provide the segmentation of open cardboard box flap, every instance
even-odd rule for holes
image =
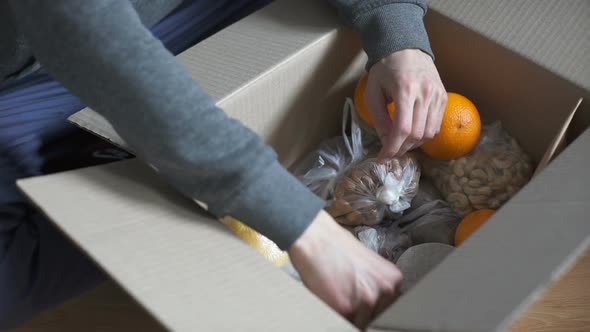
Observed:
[[[170,330],[300,331],[305,330],[338,331],[355,330],[352,326],[280,270],[271,265],[192,203],[156,178],[151,170],[134,160],[18,181],[20,187],[58,226],[158,320]],[[498,212],[489,223],[485,225],[374,323],[374,330],[487,331],[503,327],[587,245],[590,223],[586,222],[590,200],[587,166],[590,162],[590,131],[586,131]],[[347,29],[338,29],[333,9],[319,1],[279,1],[222,31],[180,55],[179,59],[225,111],[253,129],[276,149],[284,165],[289,166],[324,139],[338,134],[342,106],[364,67],[365,57],[355,36]],[[432,10],[425,18],[446,90],[460,92],[475,102],[486,121],[500,120],[537,162],[542,159],[574,111],[583,90]],[[75,123],[125,148],[125,144],[105,120],[89,109],[71,117]],[[456,45],[469,45],[469,53]]]

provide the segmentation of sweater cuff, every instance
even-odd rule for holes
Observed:
[[[368,61],[365,68],[369,70],[371,66],[385,57],[397,51],[405,49],[419,49],[433,57],[434,57],[423,21],[425,11],[420,5],[409,3],[393,3],[371,9],[357,16],[352,23],[353,28],[359,35],[362,41],[364,49],[368,56]]]
[[[307,228],[324,207],[325,202],[314,194],[281,165],[278,161],[274,161],[272,165],[263,171],[263,175],[253,181],[241,190],[238,196],[234,198],[224,212],[229,215],[241,221],[273,241],[283,250],[288,250]]]

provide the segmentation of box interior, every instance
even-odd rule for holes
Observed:
[[[447,90],[457,92],[466,96],[476,104],[485,124],[497,120],[515,137],[535,162],[539,162],[584,93],[580,88],[497,44],[433,11],[425,19],[433,47],[436,51],[436,63]],[[275,147],[283,163],[288,166],[324,139],[340,134],[340,111],[345,97],[351,97],[357,80],[363,71],[365,58],[361,51],[359,43],[351,44],[349,40],[355,40],[355,36],[346,30],[339,30],[331,40],[316,44],[267,75],[264,80],[251,85],[249,92],[257,98],[251,101],[253,110],[272,105],[273,116],[282,114],[275,119],[284,119],[282,123],[266,125],[256,120],[249,124]],[[420,293],[421,300],[408,299],[396,315],[396,304],[375,325],[382,329],[411,329],[464,331],[487,330],[505,326],[516,313],[522,311],[538,289],[533,287],[549,280],[540,278],[523,287],[506,291],[517,295],[504,298],[500,296],[488,305],[492,313],[486,317],[474,315],[473,320],[446,325],[449,320],[433,314],[431,322],[425,317],[407,315],[429,299],[426,295]],[[502,238],[502,233],[509,230],[509,222],[505,222],[500,228],[490,231],[483,228],[478,233],[484,233],[484,237]],[[289,79],[289,88],[279,90],[277,94],[263,94],[276,83]],[[457,252],[463,264],[468,264],[477,259],[477,255],[466,254],[463,249]],[[221,102],[221,106],[231,112],[233,104]],[[326,66],[322,59],[341,59]],[[573,241],[571,249],[575,252],[576,245],[585,246],[582,242]],[[242,120],[240,110],[232,114]],[[503,309],[493,311],[501,302]],[[318,95],[318,91],[328,91],[325,95]],[[240,103],[243,99],[235,98],[234,103]],[[483,246],[478,250],[494,250]],[[463,308],[469,304],[464,303],[456,308]],[[298,133],[305,133],[303,141]],[[503,217],[499,214],[492,221]],[[451,312],[457,316],[460,310]],[[477,283],[472,287],[483,287]],[[491,261],[498,257],[488,257]]]
[[[174,330],[219,327],[220,320],[208,313],[216,310],[248,308],[224,323],[230,328],[239,324],[245,328],[296,330],[312,328],[343,330],[352,328],[306,291],[237,240],[156,179],[139,162],[132,161],[22,181],[18,184],[68,235],[167,327]],[[547,184],[560,187],[559,175],[584,174],[579,167],[589,158],[584,154],[566,155],[571,164],[565,173],[561,164],[553,167],[515,202],[511,201],[463,247],[457,250],[428,276],[425,287],[420,283],[376,321],[375,329],[478,331],[499,328],[556,271],[563,261],[583,245],[586,232],[563,231],[557,235],[560,244],[549,259],[539,259],[538,249],[555,228],[549,226],[558,211],[566,205],[582,184],[576,184],[560,198],[546,203],[547,195],[534,193]],[[347,29],[334,29],[326,25],[315,29],[294,53],[251,77],[229,94],[213,93],[224,110],[257,132],[276,149],[283,164],[288,167],[324,140],[339,134],[342,107],[364,69],[365,57],[354,34]],[[476,104],[485,122],[499,120],[538,162],[583,92],[580,88],[431,10],[426,20],[438,67],[447,90],[464,94]],[[528,260],[537,277],[526,271],[517,272],[518,283],[505,278],[491,279],[485,286],[477,278],[488,269],[477,257],[483,257],[510,272]],[[120,145],[126,146],[99,118],[80,116],[78,124]],[[508,262],[500,262],[492,243],[501,243],[506,250],[521,247],[523,254]],[[516,227],[524,233],[536,217],[537,223],[527,240],[503,234],[515,228],[519,215],[527,219]],[[471,298],[455,287],[465,283],[465,278],[474,278],[465,289],[490,288]],[[572,226],[585,229],[579,222],[584,210],[577,205],[571,212]],[[274,21],[274,6],[257,14],[258,19]],[[486,314],[475,314],[461,321],[471,304]],[[238,24],[207,41],[210,45],[217,38],[243,27]],[[223,81],[224,71],[206,73],[215,82]],[[210,316],[190,319],[189,307]],[[460,300],[445,311],[445,302],[459,295]],[[323,23],[325,11],[309,21]],[[216,297],[214,301],[205,300],[199,294]],[[64,195],[50,195],[51,190],[61,190]],[[201,263],[195,267],[188,267],[191,259]],[[582,204],[589,197],[579,197],[575,202]],[[553,204],[554,210],[536,209]],[[264,317],[272,313],[274,324]],[[163,243],[166,238],[174,240],[172,245]],[[417,308],[425,308],[423,312],[411,314]],[[443,297],[433,302],[429,295]],[[534,209],[547,214],[531,214]],[[437,284],[449,291],[433,288]],[[185,65],[191,66],[185,53]],[[250,33],[262,27],[253,26]]]
[[[536,163],[540,161],[547,148],[583,94],[581,89],[533,63],[469,30],[437,13],[432,11],[427,15],[426,24],[435,54],[435,62],[447,91],[459,93],[469,98],[478,107],[484,124],[499,120],[511,135],[515,137]],[[340,134],[341,111],[346,97],[352,98],[355,84],[364,70],[365,56],[355,35],[346,30],[339,30],[330,41],[313,47],[291,60],[289,64],[277,68],[265,78],[266,82],[256,82],[247,91],[248,95],[257,96],[255,100],[247,100],[249,109],[270,109],[273,115],[267,120],[245,118],[243,110],[233,103],[244,102],[240,97],[218,103],[223,109],[253,128],[277,150],[283,164],[288,166],[323,140]],[[289,86],[272,93],[264,93],[277,82]]]

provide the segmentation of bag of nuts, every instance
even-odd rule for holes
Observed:
[[[411,203],[411,207],[407,209],[399,219],[386,221],[376,225],[368,226],[363,225],[353,227],[352,232],[366,247],[395,263],[400,256],[410,247],[424,243],[441,243],[453,245],[455,230],[461,218],[442,197],[428,178],[421,176],[417,193]]]
[[[332,197],[335,181],[347,168],[365,158],[372,153],[376,154],[378,150],[373,151],[369,148],[363,147],[363,141],[362,134],[356,112],[354,112],[352,100],[347,99],[344,106],[342,124],[342,136],[338,136],[322,142],[318,148],[296,165],[293,173],[297,178],[313,192],[321,198],[326,200]],[[351,132],[350,139],[346,132],[349,119]]]
[[[497,209],[507,201],[522,187],[528,182],[532,175],[533,167],[531,159],[515,140],[504,130],[498,121],[490,125],[484,126],[478,146],[468,155],[456,160],[442,161],[425,158],[423,165],[425,175],[431,178],[436,187],[455,210],[463,216],[475,210],[484,208]]]
[[[391,159],[384,163],[379,163],[377,159],[371,158],[352,166],[340,177],[336,180],[333,198],[326,209],[339,223],[350,226],[365,225],[374,225],[381,222],[386,218],[394,219],[400,217],[403,211],[409,208],[412,200],[417,192],[420,175],[420,169],[416,160],[410,153],[403,156]]]

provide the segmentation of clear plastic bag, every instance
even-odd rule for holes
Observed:
[[[441,243],[453,246],[455,230],[462,218],[443,200],[441,195],[427,178],[421,177],[418,192],[413,200],[410,208],[405,211],[402,217],[394,221],[388,221],[374,226],[357,226],[352,229],[352,233],[368,248],[385,258],[395,263],[400,256],[410,247],[425,243]]]
[[[443,199],[441,195],[428,178],[423,177],[420,181],[418,193],[412,202],[412,205],[398,221],[401,227],[405,228],[413,246],[424,243],[441,243],[450,245],[454,245],[454,235],[457,227],[461,220],[461,216]]]
[[[399,228],[397,222],[390,222],[392,223],[370,226],[361,226],[355,227],[353,232],[359,240],[364,246],[377,253],[381,256],[395,263],[400,256],[411,246],[411,241],[407,234],[404,231],[404,229]]]
[[[484,127],[477,147],[468,155],[457,160],[441,161],[424,158],[423,165],[424,174],[432,179],[434,184],[453,208],[463,216],[475,210],[484,208],[497,209],[507,201],[522,187],[530,180],[533,170],[533,166],[530,158],[514,139],[504,130],[498,121]]]
[[[416,159],[410,154],[388,160],[384,163],[380,163],[374,158],[367,159],[349,168],[342,176],[337,179],[335,184],[333,198],[326,209],[339,223],[350,226],[363,225],[374,225],[382,222],[384,218],[393,219],[399,218],[404,210],[411,206],[411,202],[417,192],[420,175],[420,169]]]
[[[318,149],[314,151],[307,157],[297,164],[293,172],[296,177],[313,192],[320,197],[326,200],[332,197],[335,181],[347,168],[365,158],[370,152],[376,152],[363,147],[361,130],[359,126],[359,122],[354,111],[352,100],[347,99],[343,111],[342,136],[338,136],[321,143]],[[346,132],[349,120],[351,134],[349,138]]]
[[[420,175],[420,169],[414,157],[410,154],[390,160],[383,164],[378,163],[372,156],[377,154],[380,145],[374,144],[367,147],[363,147],[363,138],[352,100],[348,98],[345,103],[343,113],[342,136],[336,137],[322,143],[319,148],[295,167],[294,174],[298,179],[318,196],[328,201],[327,211],[338,221],[344,225],[354,226],[362,224],[371,225],[379,223],[385,218],[398,218],[404,210],[410,207],[411,200],[415,196]],[[349,119],[351,135],[350,139],[346,133]]]

